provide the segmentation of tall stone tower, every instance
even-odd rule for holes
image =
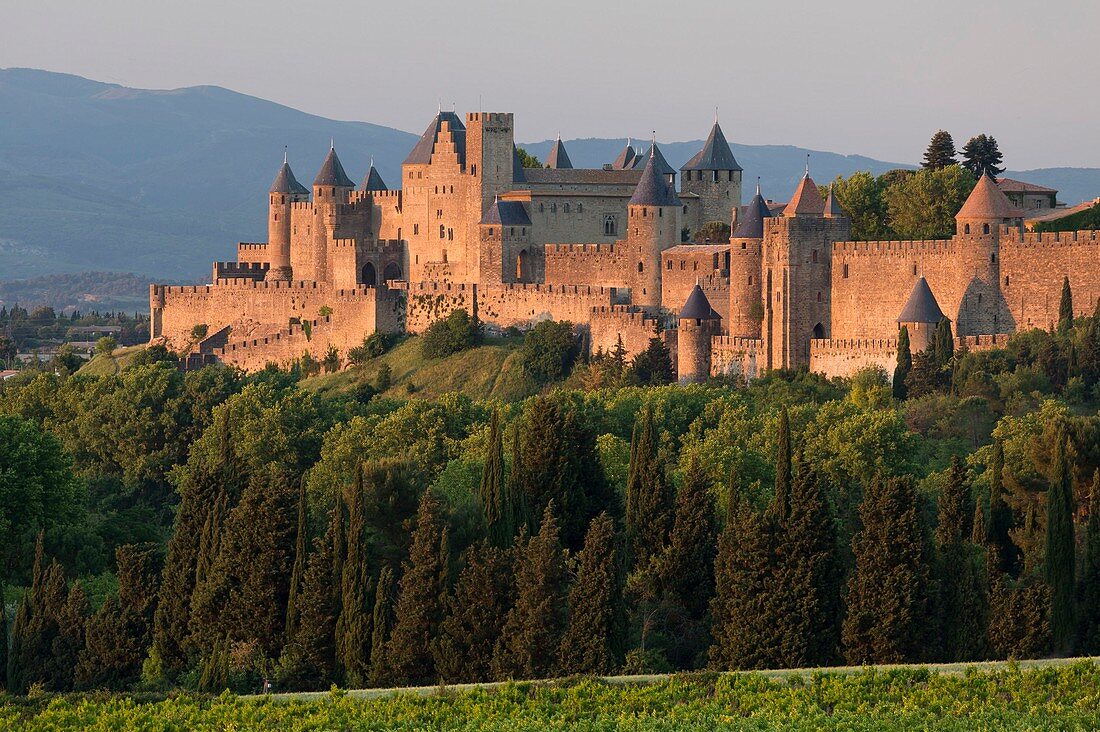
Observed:
[[[309,201],[309,191],[297,181],[284,154],[284,161],[273,182],[269,192],[268,248],[270,267],[267,278],[273,280],[288,280],[292,278],[291,255],[292,211],[294,203]]]
[[[523,204],[517,201],[505,201],[495,200],[480,223],[480,268],[482,284],[517,283],[528,283],[540,281],[543,268],[542,248],[533,246],[531,238],[532,223]]]
[[[346,174],[333,146],[330,146],[330,150],[313,183],[313,213],[311,259],[306,265],[312,269],[309,275],[301,278],[322,281],[327,281],[331,275],[329,243],[337,237],[337,231],[341,210],[348,202],[350,193],[356,185]],[[294,267],[296,274],[299,268],[295,263]]]
[[[673,187],[659,174],[652,150],[628,206],[627,250],[634,256],[631,262],[632,298],[634,304],[653,310],[661,307],[661,252],[678,244],[681,230],[681,203]]]
[[[765,220],[771,218],[772,214],[761,195],[758,185],[756,192],[732,233],[730,241],[730,297],[729,320],[726,325],[730,336],[737,337],[760,338],[764,312],[761,294],[762,252]]]
[[[679,314],[677,336],[677,374],[679,383],[700,383],[706,381],[710,375],[712,358],[712,337],[719,330],[720,316],[712,307],[698,283],[690,292]]]
[[[471,249],[479,245],[478,226],[498,196],[512,188],[516,178],[518,157],[514,143],[514,119],[512,113],[487,112],[472,112],[466,114],[465,133],[466,157],[466,173],[470,180],[467,190],[466,219],[470,223],[471,231],[467,238]],[[467,281],[480,281],[480,252],[467,250]]]
[[[790,368],[809,364],[809,340],[829,337],[831,329],[831,244],[850,238],[850,220],[845,217],[825,217],[825,202],[807,171],[781,217],[768,218],[765,223],[762,262],[764,312],[763,335],[766,353],[765,368]]]
[[[694,231],[711,221],[730,222],[732,209],[741,205],[742,169],[734,157],[716,117],[714,124],[702,149],[681,168],[681,192],[686,195],[698,196],[699,201],[693,221],[687,223]]]
[[[967,200],[956,216],[956,233],[955,242],[958,247],[961,261],[959,290],[964,293],[955,328],[955,335],[973,335],[983,333],[995,333],[1015,328],[1000,288],[1000,240],[1003,230],[1010,228],[1021,229],[1024,212],[1013,205],[988,174],[984,174],[978,181]]]

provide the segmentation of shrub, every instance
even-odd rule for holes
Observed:
[[[547,320],[539,323],[526,334],[521,351],[522,367],[525,373],[539,383],[546,383],[562,379],[569,373],[579,353],[579,344],[571,322]]]
[[[208,325],[204,323],[194,325],[190,333],[191,339],[197,341],[201,340],[207,336],[208,332]]]
[[[111,336],[104,336],[97,340],[95,349],[97,354],[110,356],[118,346],[117,340]]]
[[[422,353],[425,358],[442,358],[472,347],[480,341],[480,328],[476,320],[471,318],[465,309],[456,309],[447,318],[435,322],[426,330],[422,338]]]

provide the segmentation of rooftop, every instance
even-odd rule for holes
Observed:
[[[325,159],[313,183],[314,186],[328,186],[347,187],[354,188],[355,184],[346,174],[335,151],[334,147],[332,147]]]
[[[717,118],[702,149],[682,167],[682,170],[728,170],[741,171],[742,169],[735,159],[718,122]]]
[[[732,234],[733,238],[750,238],[761,239],[764,235],[764,219],[774,215],[765,202],[758,189],[753,198],[745,208],[744,212],[737,222]]]
[[[307,194],[310,192],[304,186],[297,181],[288,163],[284,161],[275,178],[269,191],[271,193],[296,194]]]
[[[714,310],[698,283],[696,283],[689,294],[679,314],[679,319],[714,320],[720,319],[720,315]]]
[[[486,213],[481,222],[483,224],[509,226],[531,226],[531,221],[523,205],[516,201],[502,201],[497,199]]]
[[[641,176],[629,203],[633,205],[652,206],[680,206],[681,202],[677,197],[674,187],[658,172],[654,154],[651,155],[642,172]]]
[[[433,119],[405,160],[403,164],[430,164],[437,137],[445,121],[454,135],[456,149],[461,162],[465,160],[465,128],[461,120],[456,113],[440,111]]]
[[[898,317],[898,323],[937,324],[945,318],[925,278],[921,276],[915,285],[907,301]]]
[[[807,171],[800,182],[790,201],[784,209],[783,213],[784,217],[799,216],[820,216],[824,214],[825,204],[815,183]]]
[[[1005,219],[1020,218],[1024,216],[1025,212],[1014,206],[994,181],[988,174],[984,174],[979,179],[963,206],[955,216],[960,219]]]

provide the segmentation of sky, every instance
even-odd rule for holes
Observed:
[[[1009,169],[1064,166],[1100,168],[1100,59],[1095,33],[1100,24],[1098,0],[865,0],[707,1],[510,0],[316,2],[273,0],[95,0],[0,0],[0,66],[42,68],[145,89],[215,84],[330,118],[366,121],[420,133],[438,108],[515,112],[517,140],[631,136],[672,141],[705,138],[717,108],[728,139],[745,144],[789,144],[898,162],[918,162],[930,136],[941,127],[951,132],[959,145],[982,131],[997,137]]]

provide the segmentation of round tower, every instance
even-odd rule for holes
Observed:
[[[687,223],[690,228],[697,230],[711,221],[728,222],[732,209],[741,205],[742,169],[734,157],[718,121],[716,113],[714,124],[702,149],[681,168],[681,192],[696,196],[696,203],[693,207],[693,220]]]
[[[919,353],[929,348],[934,342],[936,328],[945,317],[925,278],[920,276],[898,318],[899,331],[902,326],[906,327],[909,335],[911,353]]]
[[[764,221],[773,215],[762,197],[758,185],[755,195],[736,224],[730,239],[730,300],[728,329],[729,335],[735,337],[760,338],[764,308],[761,292],[762,254],[764,231]]]
[[[679,314],[677,336],[677,367],[678,381],[682,383],[702,383],[710,377],[712,356],[712,337],[718,329],[720,317],[714,310],[697,282],[689,294]]]
[[[347,176],[335,151],[334,146],[330,144],[330,150],[313,183],[313,202],[312,255],[309,259],[312,271],[307,279],[318,281],[328,281],[332,274],[329,270],[329,251],[330,243],[336,236],[340,207],[348,203],[351,191],[355,188],[354,182]]]
[[[633,256],[631,264],[632,288],[632,299],[634,304],[655,310],[661,306],[661,252],[679,244],[681,228],[681,203],[674,189],[660,174],[651,147],[651,153],[628,206],[628,226],[627,239],[628,249]]]
[[[269,192],[268,251],[270,267],[267,278],[277,280],[288,280],[292,277],[291,258],[292,209],[294,203],[308,201],[309,191],[297,181],[284,155],[284,161],[273,182]]]

